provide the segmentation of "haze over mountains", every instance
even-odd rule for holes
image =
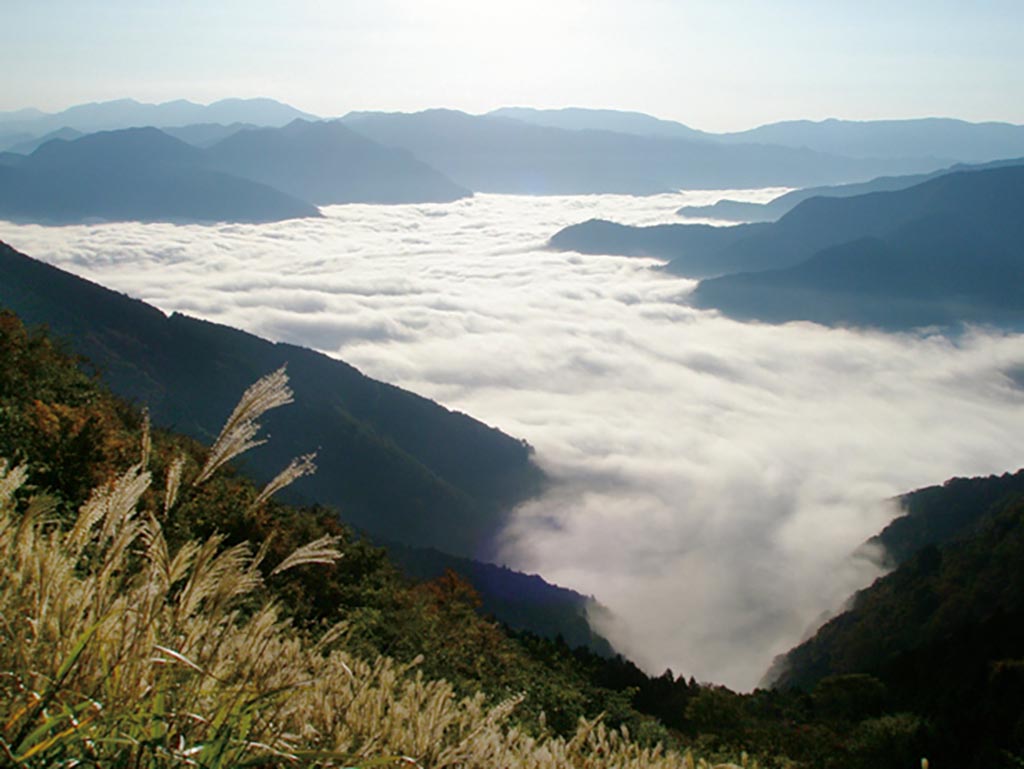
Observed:
[[[779,322],[799,320],[896,328],[980,322],[1018,328],[1024,321],[1024,297],[1018,289],[1024,279],[1024,208],[1024,164],[947,173],[904,189],[845,197],[815,197],[802,202],[775,223],[716,228],[697,225],[666,225],[649,228],[629,228],[598,220],[559,231],[550,241],[554,248],[601,253],[618,253],[658,256],[669,259],[667,270],[691,277],[720,277],[702,282],[691,297],[695,306],[718,309],[734,317]]]
[[[205,106],[182,99],[158,104],[148,104],[129,99],[77,105],[57,113],[44,113],[34,109],[0,113],[0,144],[7,142],[9,147],[12,135],[39,136],[65,128],[73,129],[84,133],[133,127],[168,127],[198,124],[246,124],[280,127],[296,119],[317,119],[311,115],[271,99],[257,98],[253,99],[224,99]]]
[[[582,131],[534,124],[501,116],[475,116],[456,111],[439,109],[410,114],[353,112],[342,118],[346,125],[382,144],[403,147],[473,191],[514,194],[583,194],[592,193],[653,194],[683,189],[795,186],[866,179],[884,172],[907,173],[935,168],[933,159],[857,159],[786,147],[766,145],[738,145],[726,147],[706,141],[622,133],[608,130]]]
[[[727,227],[674,225],[640,229],[604,221],[571,228],[552,237],[552,244],[571,251],[675,257],[668,271],[634,283],[625,260],[594,260],[537,251],[544,234],[499,229],[541,203],[465,197],[476,191],[672,193],[650,198],[670,219],[685,186],[802,183],[808,178],[859,178],[870,169],[931,168],[957,158],[903,154],[912,144],[892,139],[886,152],[859,158],[853,137],[846,156],[795,146],[736,143],[641,114],[591,110],[537,111],[518,109],[477,116],[440,109],[414,114],[353,113],[336,121],[296,119],[278,127],[256,125],[252,114],[167,128],[125,128],[77,136],[78,128],[24,141],[0,159],[0,215],[29,221],[68,222],[100,220],[266,222],[318,215],[317,204],[435,202],[385,213],[354,208],[277,227],[95,227],[87,237],[111,243],[129,273],[133,249],[165,264],[157,274],[193,308],[213,314],[249,307],[277,336],[336,353],[353,344],[366,361],[381,362],[389,376],[423,377],[438,398],[474,393],[483,404],[514,398],[501,389],[524,372],[557,382],[539,396],[547,410],[537,423],[553,420],[562,396],[581,400],[598,379],[630,384],[588,413],[591,434],[553,442],[565,455],[594,453],[567,461],[567,499],[545,498],[563,517],[529,504],[516,536],[535,552],[560,550],[541,567],[584,573],[597,546],[570,554],[563,543],[601,531],[615,541],[635,518],[641,529],[678,514],[682,497],[700,519],[717,519],[711,496],[741,495],[722,507],[755,507],[770,497],[773,522],[762,524],[755,539],[772,539],[775,522],[794,511],[829,506],[835,489],[805,496],[799,488],[808,468],[797,462],[764,474],[785,480],[786,492],[759,478],[744,498],[745,480],[771,460],[737,461],[718,447],[743,443],[727,426],[749,409],[748,395],[781,378],[774,362],[793,351],[781,342],[756,365],[744,349],[730,356],[720,338],[697,338],[696,325],[715,325],[725,335],[762,333],[723,317],[895,329],[986,323],[1004,332],[1021,327],[1022,167],[1004,159],[979,168],[880,178],[847,186],[798,190],[767,206],[778,222]],[[219,425],[192,412],[202,395],[219,402],[222,377],[237,391],[263,367],[288,359],[310,407],[287,415],[322,443],[342,435],[363,460],[321,470],[337,485],[353,469],[362,477],[336,499],[350,519],[384,537],[476,556],[505,521],[501,512],[540,479],[517,440],[479,440],[454,460],[437,454],[445,431],[478,424],[413,406],[416,396],[400,395],[323,356],[175,314],[167,318],[96,295],[39,297],[66,280],[12,260],[3,269],[14,301],[67,320],[114,372],[205,438]],[[599,432],[618,417],[635,424],[636,376],[653,381],[652,399],[674,400],[673,393],[693,394],[700,418],[671,430],[693,436],[698,422],[712,425],[708,465],[680,470],[682,458],[699,452],[658,451],[658,461],[642,455],[673,413],[620,441]],[[759,607],[758,619],[777,640],[802,619],[792,602],[751,590],[747,572],[733,579],[717,571],[706,613],[729,614],[728,591]],[[351,278],[360,226],[378,231],[391,215],[404,217],[383,245],[408,255],[400,270]],[[503,242],[480,261],[452,268],[428,219],[453,219],[449,235],[471,250],[476,232],[498,232]],[[696,531],[671,532],[655,558],[667,584],[684,573]],[[203,261],[209,274],[201,285],[171,264],[201,261],[199,242],[239,255],[245,280],[218,271],[228,262]],[[504,351],[499,365],[467,365],[468,348],[448,360],[434,358],[443,338],[466,333],[464,348],[487,344]],[[569,334],[574,344],[537,357],[509,352],[537,317],[545,339]],[[249,238],[291,241],[296,257],[256,267],[271,248],[246,250]],[[902,344],[816,327],[816,344]],[[639,584],[640,577],[606,553],[599,568],[610,573],[606,584]],[[720,665],[728,619],[687,642],[712,648]],[[932,121],[907,121],[896,137],[921,129],[920,148],[940,147]],[[991,135],[1013,148],[1013,131],[982,126],[974,152]],[[720,550],[741,552],[746,539],[729,534],[709,540]],[[542,318],[537,297],[550,290],[564,303]],[[70,262],[88,266],[98,247],[70,248]],[[532,272],[545,262],[559,262],[552,288]],[[646,314],[666,321],[652,333],[632,333]],[[127,329],[87,315],[106,305],[110,318],[129,317]],[[664,604],[651,599],[645,629],[657,627]],[[611,288],[573,280],[600,268]],[[607,313],[591,319],[575,300],[582,296]],[[606,320],[634,303],[641,309],[625,323]],[[710,492],[693,479],[717,475],[729,476]],[[189,403],[167,401],[169,384],[180,385]],[[733,388],[746,393],[718,412],[723,394]],[[648,544],[628,549],[630,564],[649,555]],[[631,515],[602,528],[604,509]],[[707,278],[694,293],[676,275]],[[402,355],[423,334],[420,358]],[[344,381],[350,388],[340,409],[333,399]],[[873,134],[881,143],[894,126],[883,124]],[[313,255],[297,265],[300,240]],[[189,391],[181,370],[203,385]],[[306,495],[327,500],[327,486]],[[576,198],[564,210],[587,210]],[[771,331],[758,340],[791,338]],[[941,147],[963,153],[951,138]]]
[[[320,205],[356,202],[369,203],[447,202],[471,195],[469,190],[459,186],[406,151],[386,147],[365,138],[338,122],[312,122],[296,120],[281,128],[253,128],[240,131],[212,145],[207,154],[211,167],[244,178],[263,183],[297,197]]]
[[[0,169],[0,217],[21,221],[34,221],[57,224],[89,220],[186,221],[228,221],[261,222],[320,215],[315,206],[267,186],[209,169],[202,151],[150,127],[93,133],[71,141],[57,139],[47,142],[21,161]]]
[[[228,99],[205,106],[182,100],[153,105],[127,100],[75,106],[55,115],[26,110],[0,115],[0,148],[30,156],[53,141],[67,142],[75,149],[47,154],[47,167],[4,154],[0,167],[22,166],[10,180],[0,179],[0,194],[7,195],[0,216],[54,222],[96,219],[158,221],[269,221],[313,214],[311,206],[342,203],[446,202],[478,192],[538,195],[608,193],[648,195],[690,188],[800,187],[862,181],[884,174],[927,173],[950,163],[1024,155],[1024,127],[939,120],[775,124],[739,134],[716,135],[639,113],[582,109],[544,110],[505,108],[480,116],[440,109],[410,114],[351,112],[339,121],[325,121],[270,99]],[[157,128],[204,151],[181,163],[184,152],[148,135],[153,148],[143,167],[117,157],[123,129]],[[781,201],[769,213],[722,206],[728,217],[777,215],[785,204]],[[97,194],[98,176],[109,166],[114,174],[102,194]],[[83,133],[112,132],[106,139],[80,143]],[[259,182],[293,201],[242,182]],[[234,181],[209,176],[209,169],[234,177]]]
[[[274,439],[243,463],[244,470],[261,483],[276,475],[292,457],[315,449],[318,473],[297,483],[294,498],[334,506],[345,520],[391,548],[396,562],[411,576],[430,580],[453,568],[467,577],[482,595],[484,610],[514,627],[612,654],[608,641],[595,633],[585,617],[594,600],[532,576],[472,559],[493,556],[495,535],[511,506],[540,489],[545,477],[531,462],[531,449],[523,442],[406,391],[370,379],[344,363],[292,345],[274,344],[231,328],[175,314],[167,317],[151,306],[38,262],[0,242],[0,307],[14,310],[29,324],[44,324],[99,368],[105,383],[121,396],[147,406],[156,424],[171,427],[208,443],[215,436],[240,387],[285,364],[296,396],[291,408],[263,420]]]

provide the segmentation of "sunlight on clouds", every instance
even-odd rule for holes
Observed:
[[[694,283],[659,271],[654,260],[543,251],[545,240],[561,227],[597,216],[640,225],[676,221],[675,208],[727,196],[763,200],[772,193],[731,191],[633,198],[622,196],[535,198],[483,195],[446,205],[330,207],[327,218],[257,226],[102,225],[56,228],[1,225],[0,236],[16,248],[171,311],[179,310],[340,356],[365,372],[427,395],[532,442],[539,462],[557,482],[549,493],[517,510],[504,537],[503,556],[509,564],[596,596],[614,612],[603,629],[620,649],[656,674],[665,668],[742,688],[755,685],[771,661],[880,571],[871,561],[849,556],[893,516],[892,495],[951,477],[1014,470],[1024,463],[1024,346],[1021,337],[978,331],[953,341],[936,336],[831,330],[803,322],[779,326],[738,323],[685,304]]]

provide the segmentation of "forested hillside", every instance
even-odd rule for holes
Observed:
[[[260,481],[268,481],[290,457],[319,449],[321,472],[296,484],[296,491],[307,499],[338,507],[345,521],[387,539],[471,557],[486,554],[508,508],[540,490],[544,477],[531,460],[531,447],[497,430],[414,394],[367,377],[345,363],[293,345],[273,343],[234,329],[177,314],[167,317],[157,309],[37,261],[0,242],[0,306],[16,310],[28,323],[44,323],[97,365],[113,391],[149,408],[156,424],[171,426],[200,440],[211,441],[239,392],[265,372],[287,365],[297,402],[287,415],[268,414],[268,428],[275,438],[265,451],[244,459],[247,470]]]
[[[855,617],[826,626],[865,628],[865,638],[808,677],[785,679],[810,690],[780,688],[743,695],[670,672],[652,678],[621,657],[608,659],[531,635],[510,633],[479,613],[479,598],[468,582],[452,571],[426,584],[410,582],[372,545],[338,522],[335,511],[321,506],[289,507],[269,498],[226,466],[208,475],[211,452],[190,438],[155,428],[132,406],[112,396],[45,336],[6,312],[0,314],[0,456],[8,460],[0,474],[0,582],[4,616],[28,615],[64,595],[59,611],[31,619],[37,629],[64,622],[61,633],[44,630],[27,639],[23,625],[0,624],[4,701],[0,703],[3,749],[23,766],[48,766],[80,758],[107,766],[132,759],[141,766],[234,766],[270,752],[281,765],[390,766],[389,755],[414,755],[420,766],[689,767],[688,760],[638,748],[658,742],[721,760],[746,752],[764,766],[903,768],[928,755],[935,766],[1013,766],[1020,755],[1022,527],[1021,475],[946,484],[954,508],[988,505],[980,516],[953,510],[949,519],[975,519],[971,526],[943,524],[963,533],[957,542],[928,546],[859,599]],[[144,636],[121,635],[121,593],[135,603],[150,595]],[[229,581],[223,590],[209,588],[181,620],[182,602],[200,572]],[[68,564],[44,601],[27,563]],[[928,489],[907,498],[916,519],[944,509],[942,489]],[[266,702],[279,719],[303,719],[313,729],[285,736],[267,715]],[[135,672],[156,650],[163,667],[148,689]],[[328,560],[282,570],[297,549],[309,561]],[[175,706],[211,714],[184,724]],[[156,567],[170,569],[165,589],[153,583]],[[577,718],[602,716],[601,726],[577,725]],[[252,656],[275,648],[272,667]],[[298,681],[311,675],[322,684],[310,690]],[[629,741],[607,730],[627,726]],[[349,714],[328,723],[331,711]]]

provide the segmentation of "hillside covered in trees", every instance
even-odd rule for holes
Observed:
[[[329,507],[281,505],[226,466],[205,477],[212,452],[190,438],[150,427],[142,412],[111,395],[47,337],[6,311],[0,314],[0,456],[4,457],[0,546],[5,617],[28,610],[33,590],[45,590],[26,570],[29,557],[73,565],[50,595],[91,596],[33,621],[38,628],[75,620],[60,633],[44,632],[27,641],[21,625],[3,625],[4,751],[28,767],[81,756],[96,763],[135,755],[144,766],[179,765],[187,748],[202,766],[242,765],[242,758],[273,753],[281,765],[391,765],[390,751],[415,756],[419,766],[493,766],[498,749],[511,766],[690,766],[687,758],[646,751],[657,742],[719,761],[745,752],[763,766],[898,767],[930,755],[935,765],[1012,766],[1019,758],[1019,620],[1021,477],[956,482],[906,498],[914,533],[901,533],[900,541],[928,542],[927,529],[959,532],[947,545],[928,545],[858,599],[855,614],[879,606],[887,621],[839,619],[827,626],[809,648],[841,647],[830,627],[865,627],[874,644],[889,643],[890,657],[850,652],[800,676],[802,648],[791,655],[791,672],[772,689],[739,694],[672,673],[651,677],[629,662],[508,629],[479,613],[480,600],[470,584],[452,570],[425,584],[410,582],[377,547],[342,525]],[[281,718],[331,706],[348,715],[328,726],[319,715],[305,735],[275,733],[263,705],[264,698]],[[145,638],[126,638],[112,622],[145,585],[152,600]],[[245,675],[221,656],[220,645],[256,643],[281,664],[275,675],[261,662]],[[140,643],[163,660],[153,689],[132,691],[129,670],[138,670]],[[232,583],[196,598],[184,623],[182,601],[203,568]],[[948,593],[949,603],[909,641],[904,620]],[[211,715],[183,724],[171,705],[179,695]],[[166,588],[153,594],[154,541],[165,549]],[[315,667],[329,684],[317,689],[315,706],[299,680]],[[283,569],[292,553],[330,561]]]

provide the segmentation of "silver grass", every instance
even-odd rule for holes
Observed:
[[[10,467],[6,458],[0,461],[0,505],[5,505],[13,499],[14,494],[24,483],[28,475],[28,467],[24,463],[14,467]]]
[[[341,541],[340,537],[327,535],[296,549],[272,570],[271,575],[275,575],[301,565],[312,564],[331,564],[342,558],[343,554],[337,550],[337,544]]]
[[[167,515],[176,502],[186,461],[186,457],[182,454],[175,458],[168,467],[165,484],[164,505],[164,514]]]
[[[197,486],[207,480],[222,465],[248,450],[265,443],[265,439],[255,439],[261,425],[255,420],[271,409],[293,402],[293,394],[289,387],[284,365],[276,371],[263,377],[247,389],[222,429],[210,452],[209,458],[193,484]]]
[[[317,468],[314,462],[317,453],[312,453],[297,458],[293,458],[287,467],[268,483],[253,502],[251,507],[256,507],[284,488],[303,476],[315,474]]]
[[[140,443],[140,460],[139,464],[144,468],[148,467],[151,456],[152,448],[151,423],[150,416],[148,408],[143,408],[143,418]]]

